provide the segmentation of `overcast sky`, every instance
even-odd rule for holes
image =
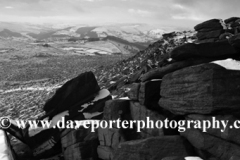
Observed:
[[[233,16],[240,16],[240,0],[0,0],[0,21],[34,22],[35,23],[88,23],[88,24],[113,22],[114,23],[146,23],[159,26],[170,26],[189,27],[191,28],[198,23],[213,18],[220,18],[224,19]]]

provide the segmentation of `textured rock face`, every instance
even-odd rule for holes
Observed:
[[[230,17],[232,18],[225,19],[224,22],[227,23],[235,22],[236,20],[240,19],[240,17]]]
[[[54,112],[51,112],[51,115],[55,115],[64,111],[68,109],[77,103],[79,104],[83,104],[94,98],[94,94],[98,92],[100,88],[93,73],[91,72],[86,72],[82,74],[81,74],[77,77],[71,80],[64,84],[61,88],[57,90],[55,95],[48,101],[46,103],[43,109],[47,112],[54,110]]]
[[[194,27],[197,32],[196,36],[198,40],[195,42],[199,43],[218,42],[225,40],[227,40],[231,37],[239,33],[240,33],[240,18],[238,17],[232,17],[222,21],[224,20],[218,19],[220,20],[215,19],[209,20],[197,25]]]
[[[213,64],[205,64],[197,66],[190,67],[171,73],[165,76],[162,81],[161,90],[161,98],[159,102],[159,105],[177,115],[182,115],[194,113],[201,114],[210,114],[218,111],[222,111],[226,113],[235,110],[239,109],[240,98],[238,93],[240,92],[240,72],[227,70],[219,65]]]
[[[74,130],[66,129],[66,130],[62,132],[62,138],[61,140],[62,148],[64,155],[64,159],[67,160],[71,160],[76,158],[77,157],[81,158],[82,159],[91,158],[95,159],[98,157],[97,154],[97,147],[99,142],[98,140],[97,133],[95,132],[91,132],[91,129],[86,129],[82,127],[76,130]]]
[[[177,47],[170,53],[172,58],[175,60],[183,60],[191,58],[207,58],[222,59],[229,58],[239,56],[239,52],[232,47],[228,42],[229,41],[225,41],[223,42],[207,43],[195,44],[191,43],[185,44],[181,46]]]
[[[125,130],[117,127],[117,123],[113,123],[112,128],[111,127],[103,128],[98,128],[98,136],[100,144],[98,147],[97,151],[100,158],[112,160],[116,149],[120,142],[124,142],[127,140],[137,139],[140,138],[140,135],[136,133],[133,129],[129,129]],[[103,116],[103,120],[105,120],[109,122],[111,120],[128,120],[128,121],[132,119],[131,117],[130,106],[130,101],[126,100],[109,100],[111,101],[107,101],[104,109]]]
[[[210,62],[214,60],[213,59],[207,58],[200,58],[196,59],[191,59],[180,61],[175,62],[166,66],[156,69],[153,70],[143,75],[141,79],[144,82],[148,80],[155,79],[161,79],[167,74],[186,67],[197,65]]]
[[[61,134],[61,143],[63,148],[66,148],[72,145],[77,142],[82,142],[87,141],[92,139],[96,139],[97,135],[97,133],[95,132],[91,132],[91,129],[86,129],[82,127],[80,127],[80,128],[76,130],[74,129],[65,129]]]
[[[207,21],[206,21],[199,24],[194,27],[195,30],[198,31],[204,29],[209,31],[218,29],[222,29],[223,28],[221,24],[219,19],[212,19]]]
[[[133,83],[132,85],[131,83],[130,90],[131,91],[127,92],[128,97],[132,100],[134,101],[138,101],[139,93],[140,83]]]
[[[98,144],[98,140],[96,139],[92,140],[83,142],[76,143],[70,146],[65,150],[64,151],[64,159],[67,160],[73,160],[77,159],[82,160],[86,160],[90,159],[94,160],[98,160],[98,156],[96,148],[97,148]]]
[[[214,38],[219,38],[219,37],[223,32],[223,30],[213,30],[215,31],[203,32],[198,32],[196,36],[197,36],[199,40],[207,39]]]
[[[99,145],[101,146],[98,146],[97,150],[98,154],[98,157],[104,160],[113,160],[114,152],[114,151],[111,147],[103,146]]]
[[[240,147],[237,145],[233,143],[228,142],[216,137],[210,135],[206,133],[202,133],[201,131],[192,129],[190,129],[185,132],[181,133],[182,136],[186,137],[191,144],[195,147],[199,149],[206,150],[217,158],[218,158],[221,160],[229,160],[231,157],[236,156],[240,157]]]
[[[151,121],[154,123],[158,120],[162,120],[162,122],[165,118],[165,116],[159,114],[146,108],[146,107],[137,102],[130,102],[130,106],[131,114],[133,120],[139,120],[143,121],[146,125],[148,124],[146,118],[148,117],[150,122]],[[157,136],[164,136],[163,129],[153,128],[155,127],[150,128],[152,124],[150,123],[149,122],[149,127],[147,126],[144,127],[140,132],[141,138],[147,138]],[[137,124],[134,125],[137,127]],[[140,127],[139,125],[138,127]]]
[[[148,105],[147,106],[152,104],[153,102],[157,102],[160,98],[160,93],[159,95],[160,90],[161,80],[157,80],[155,81],[150,81],[142,83],[141,84],[139,91],[139,97],[138,97],[140,104],[144,105]]]
[[[103,113],[104,116],[103,117],[104,120],[116,120],[120,118],[121,119],[129,118],[130,112],[130,101],[126,100],[111,100],[106,102],[105,107]],[[116,127],[116,125],[113,126]]]
[[[186,148],[186,147],[188,143],[186,140],[179,136],[166,136],[164,137],[160,137],[148,138],[143,140],[131,141],[125,142],[120,144],[118,149],[115,154],[114,159],[115,160],[124,160],[128,159],[135,160],[159,160],[165,157],[174,156],[186,156],[191,155],[190,149]]]
[[[205,121],[203,120],[212,121],[214,117],[215,121],[216,120],[214,124],[211,125],[215,125],[215,128],[213,128],[213,126],[207,129],[206,130],[207,133],[216,137],[218,137],[222,139],[236,144],[240,144],[240,130],[238,129],[232,129],[228,127],[233,126],[234,126],[234,122],[239,119],[231,115],[216,115],[212,116],[206,115],[188,115],[186,118],[189,120],[196,120]],[[226,128],[224,128],[223,124],[219,121],[228,121],[228,124]]]
[[[240,34],[237,34],[235,35],[230,38],[229,37],[229,42],[236,50],[240,51]]]

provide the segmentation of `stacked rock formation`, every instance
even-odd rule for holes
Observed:
[[[87,159],[100,160],[186,160],[186,157],[197,157],[190,160],[236,160],[240,159],[240,141],[239,130],[233,127],[235,121],[240,118],[240,70],[230,70],[217,64],[216,61],[230,59],[238,60],[240,57],[239,35],[229,31],[232,35],[223,40],[218,39],[221,34],[229,30],[229,27],[225,28],[226,24],[233,26],[237,20],[233,18],[224,22],[216,19],[210,20],[197,25],[195,29],[200,33],[196,35],[200,41],[196,43],[189,43],[186,41],[179,42],[177,47],[169,38],[173,33],[165,35],[161,43],[156,43],[146,51],[150,55],[144,55],[139,58],[133,57],[131,61],[123,62],[119,65],[132,62],[129,66],[129,72],[126,66],[125,73],[133,72],[130,77],[120,73],[114,77],[110,76],[114,71],[106,74],[114,80],[118,81],[112,85],[107,85],[113,94],[119,93],[128,97],[128,99],[122,100],[118,99],[108,100],[104,105],[102,120],[109,122],[111,120],[116,122],[118,120],[124,121],[128,124],[126,128],[120,127],[113,123],[112,127],[98,128],[97,132],[93,133],[88,129],[80,128],[76,130],[67,130],[62,133],[61,145],[65,160],[89,160]],[[228,120],[228,124],[224,131],[223,123],[214,124],[218,126],[216,129],[208,127],[205,133],[203,126],[196,127],[195,123],[191,123],[190,127],[185,126],[185,130],[181,132],[178,128],[172,129],[168,126],[152,127],[150,122],[148,127],[148,120],[155,124],[159,121],[164,121],[167,119],[169,121],[173,120],[178,123],[183,120],[187,120],[201,122],[214,119],[219,120]],[[140,62],[144,65],[138,69],[134,64]],[[150,66],[147,60],[154,61],[155,67]],[[119,92],[119,88],[124,88],[124,92]],[[138,121],[143,123],[130,123],[133,121]],[[164,48],[165,42],[168,47]]]
[[[196,37],[197,35],[198,41],[198,43],[215,42],[223,41],[227,39],[228,39],[234,35],[237,35],[240,31],[240,18],[238,17],[232,17],[225,20],[219,19],[212,19],[204,22],[195,26],[194,28],[197,32]]]
[[[203,127],[196,128],[193,124],[182,132],[178,130],[166,128],[156,129],[147,129],[143,128],[140,133],[136,131],[137,125],[136,123],[132,129],[117,128],[111,129],[99,129],[98,135],[100,142],[98,149],[99,158],[106,160],[122,160],[126,159],[133,160],[184,160],[185,157],[200,157],[205,160],[235,160],[240,159],[240,146],[238,133],[238,129],[233,128],[234,122],[239,119],[240,89],[240,71],[236,70],[230,70],[213,62],[218,60],[233,59],[238,60],[240,57],[240,53],[238,49],[238,35],[234,35],[227,40],[220,41],[219,37],[225,30],[219,20],[214,19],[200,24],[194,28],[201,32],[197,36],[205,37],[200,40],[214,39],[213,41],[201,43],[186,43],[173,49],[167,55],[162,57],[162,60],[172,59],[167,64],[151,69],[140,77],[140,81],[135,81],[127,86],[130,91],[126,93],[130,100],[112,100],[107,102],[105,106],[104,113],[105,120],[115,120],[119,119],[128,121],[133,120],[140,120],[147,123],[146,116],[153,121],[169,119],[178,122],[181,120],[193,120],[202,122],[207,120],[211,121],[212,119],[229,121],[227,128],[224,131],[221,123],[218,129],[209,128],[205,131]],[[207,32],[213,34],[206,37]]]

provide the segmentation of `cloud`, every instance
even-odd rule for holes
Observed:
[[[173,15],[172,17],[173,19],[182,20],[188,20],[201,21],[202,19],[202,22],[205,18],[200,16],[192,15]]]
[[[143,17],[150,16],[152,13],[146,10],[134,9],[128,9],[128,12],[134,14],[139,15]]]
[[[91,2],[102,1],[104,0],[82,0],[84,1]]]
[[[6,6],[3,8],[9,9],[13,9],[13,7],[11,6]]]

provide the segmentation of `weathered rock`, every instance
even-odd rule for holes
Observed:
[[[171,54],[171,58],[175,60],[183,60],[191,58],[203,57],[208,58],[213,58],[220,59],[233,58],[240,55],[238,51],[233,48],[227,41],[222,41],[224,42],[205,43],[196,44],[192,43],[188,43],[181,46],[175,48],[170,54]]]
[[[78,142],[82,142],[97,138],[97,132],[91,132],[91,128],[87,128],[89,129],[82,127],[79,128],[75,130],[76,129],[65,129],[61,134],[61,143],[63,148],[66,148]]]
[[[116,121],[117,120],[119,119],[121,121],[127,121],[129,125],[129,121],[132,120],[130,109],[130,101],[128,100],[113,100],[111,101],[107,101],[104,109],[104,113],[103,120],[109,121],[110,120],[115,120],[115,121],[116,123],[112,123],[112,128],[118,128],[120,127],[119,133],[121,133],[120,136],[124,137],[123,139],[127,141],[128,140],[133,140],[141,138],[139,134],[140,133],[137,133],[135,128],[133,128],[133,129],[127,126],[126,127],[128,128],[122,128],[120,123],[118,127],[118,123]]]
[[[239,160],[240,158],[240,156],[233,156],[228,160]]]
[[[116,89],[118,89],[125,85],[127,82],[127,77],[125,76],[123,77],[116,82]]]
[[[198,130],[194,129],[189,129],[185,132],[182,132],[181,135],[187,138],[190,143],[195,147],[199,149],[205,150],[210,153],[217,158],[218,158],[221,160],[227,160],[231,158],[233,156],[240,156],[240,147],[235,144],[225,141],[221,139],[202,132]]]
[[[99,145],[101,146],[98,146],[97,150],[98,154],[98,157],[104,160],[113,160],[114,152],[112,148],[111,147],[103,146]]]
[[[198,65],[203,63],[207,63],[215,60],[213,59],[202,58],[200,59],[191,59],[183,61],[175,62],[166,66],[159,68],[153,70],[147,73],[142,76],[141,81],[144,82],[148,80],[155,79],[162,79],[162,77],[169,73],[173,72],[180,69],[190,66]]]
[[[90,159],[94,160],[98,160],[97,148],[98,146],[98,141],[97,139],[93,139],[93,140],[82,142],[77,143],[70,146],[63,150],[64,154],[64,159],[67,160],[86,160]]]
[[[124,116],[130,115],[130,101],[128,100],[111,100],[106,102],[103,114],[103,119],[106,120],[116,120],[120,118],[120,119],[124,118]],[[112,125],[115,127],[116,127],[116,125]]]
[[[116,149],[118,145],[120,142],[124,142],[125,141],[123,133],[122,134],[121,129],[115,128],[108,128],[104,129],[100,127],[99,129],[98,127],[98,136],[100,143],[100,145],[105,146],[107,146],[113,149]]]
[[[219,38],[219,36],[225,31],[223,30],[219,29],[221,30],[217,30],[206,32],[198,32],[196,35],[199,40],[201,40],[213,38]]]
[[[207,21],[206,21],[195,26],[194,28],[197,32],[198,31],[205,28],[212,29],[212,30],[221,29],[223,28],[221,24],[219,19],[212,19]]]
[[[132,75],[130,76],[129,81],[131,83],[136,82],[142,74],[144,71],[144,69],[141,69],[137,71]]]
[[[142,82],[139,90],[139,95],[138,99],[140,103],[140,104],[145,105],[151,105],[152,102],[156,102],[159,101],[160,97],[160,90],[161,80],[150,80],[152,81],[148,81],[143,83]]]
[[[131,83],[130,90],[131,91],[127,92],[128,97],[132,100],[137,101],[138,101],[139,93],[140,83],[133,83],[132,85]]]
[[[191,120],[195,120],[206,121],[213,122],[213,117],[214,119],[214,124],[211,125],[215,125],[213,129],[213,126],[209,127],[211,128],[206,129],[207,133],[216,137],[218,137],[225,140],[233,143],[238,144],[240,145],[240,130],[235,128],[229,128],[230,126],[234,127],[234,122],[239,119],[231,115],[218,115],[214,116],[198,115],[189,115],[188,114],[187,119]],[[224,127],[220,121],[228,121],[228,126],[227,126],[224,131]]]
[[[235,22],[236,20],[240,19],[240,17],[231,17],[229,18],[224,20],[225,23]]]
[[[100,89],[100,88],[93,73],[91,72],[86,72],[81,74],[77,77],[65,83],[62,87],[58,89],[53,97],[47,101],[43,108],[46,112],[50,112],[48,116],[51,118],[51,117],[68,109],[74,105],[78,103],[80,105],[85,103],[89,101],[94,98],[96,92],[97,93]]]
[[[161,160],[204,160],[198,157],[181,157],[174,156],[170,157],[166,157]]]
[[[228,39],[234,35],[230,33],[224,33],[220,35],[219,38],[220,40],[227,39]]]
[[[141,129],[140,136],[141,134],[141,138],[147,138],[157,136],[163,136],[164,134],[163,129],[164,128],[160,129],[154,127],[156,122],[156,121],[161,120],[163,121],[166,117],[148,109],[144,106],[142,105],[138,102],[130,102],[130,107],[132,119],[137,121],[141,120],[139,121],[145,122],[143,123],[147,125]],[[136,123],[135,126],[141,128]],[[148,117],[148,121],[147,119]],[[139,125],[141,125],[140,123]]]
[[[217,38],[209,38],[211,39],[207,39],[199,40],[198,39],[197,44],[204,43],[218,42],[220,40]]]
[[[175,114],[179,115],[192,114],[209,114],[217,112],[224,112],[226,113],[240,110],[239,105],[240,101],[240,97],[238,93],[240,92],[240,72],[238,71],[228,70],[216,64],[204,64],[197,66],[189,67],[169,74],[163,77],[161,88],[161,98],[159,102],[159,105]]]
[[[234,28],[240,26],[240,23],[238,22],[232,22],[231,24],[230,22],[230,27]]]
[[[187,147],[191,146],[186,140],[179,136],[167,136],[163,137],[154,137],[141,140],[133,141],[129,141],[121,143],[115,153],[114,160],[124,160],[128,159],[135,160],[147,160],[145,159],[152,160],[159,160],[165,157],[172,156],[181,156],[179,157],[185,156],[189,156],[191,153],[191,149],[187,148]]]
[[[239,47],[240,43],[240,34],[237,34],[229,38],[229,42],[236,50],[240,51],[240,45]]]

